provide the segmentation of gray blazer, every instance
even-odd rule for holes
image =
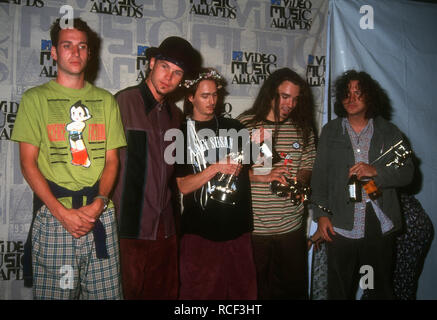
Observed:
[[[311,201],[330,209],[333,214],[329,216],[334,227],[352,231],[353,226],[354,204],[348,202],[347,182],[349,168],[355,164],[353,149],[347,130],[342,127],[342,118],[338,118],[327,123],[323,128],[318,145],[316,158],[312,174],[311,186],[312,190]],[[385,167],[385,161],[378,162],[375,166],[378,174],[374,179],[376,184],[382,192],[382,196],[377,201],[384,214],[393,222],[394,226],[391,232],[401,229],[401,218],[400,207],[396,191],[396,187],[404,186],[410,183],[413,177],[414,171],[412,160],[408,159],[405,165],[397,169],[393,167]],[[396,126],[381,117],[375,117],[374,122],[374,131],[369,150],[369,163],[377,158],[395,143],[402,139],[402,134]],[[312,204],[315,222],[321,216],[328,216],[328,214]]]

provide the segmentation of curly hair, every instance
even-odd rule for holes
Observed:
[[[184,116],[191,116],[193,113],[193,109],[194,107],[192,103],[188,98],[191,96],[194,96],[200,83],[205,80],[209,80],[214,81],[217,87],[218,98],[216,106],[214,112],[216,116],[220,115],[224,109],[224,98],[228,93],[225,88],[226,84],[226,80],[220,75],[220,79],[215,76],[206,76],[209,74],[219,74],[216,70],[212,68],[202,68],[199,73],[199,76],[203,75],[200,81],[193,82],[193,84],[187,88],[187,87],[182,86],[183,89],[185,89],[185,96],[184,100],[183,107]]]
[[[335,95],[334,112],[339,117],[346,117],[347,113],[343,104],[343,100],[347,98],[349,93],[349,85],[350,81],[356,80],[358,81],[358,85],[362,93],[367,109],[365,115],[367,119],[376,117],[378,115],[390,120],[391,116],[391,110],[390,101],[384,89],[380,86],[378,82],[372,78],[369,74],[363,71],[358,72],[358,71],[352,69],[345,72],[337,78],[334,84]]]
[[[289,81],[300,88],[296,106],[293,108],[288,117],[296,126],[302,135],[305,146],[308,143],[311,132],[315,132],[314,115],[314,109],[313,98],[309,86],[305,80],[295,72],[288,68],[282,68],[273,72],[264,82],[251,108],[244,112],[243,115],[253,115],[252,124],[254,125],[265,120],[270,112],[273,100],[274,104],[275,130],[273,139],[275,140],[278,130],[280,120],[279,111],[279,103],[280,99],[278,91],[278,87],[285,81]]]

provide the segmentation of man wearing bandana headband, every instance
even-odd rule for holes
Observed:
[[[120,162],[121,166],[113,199],[115,203],[119,223],[122,278],[125,299],[176,299],[178,295],[178,276],[176,231],[174,217],[175,194],[173,190],[173,166],[165,163],[164,152],[170,141],[165,141],[164,136],[168,129],[179,128],[182,119],[180,110],[169,100],[169,95],[174,92],[182,80],[189,78],[196,72],[201,60],[200,55],[186,40],[178,37],[168,37],[159,46],[146,49],[146,57],[149,62],[145,81],[138,85],[124,89],[115,95],[119,104],[127,140],[127,147],[120,151]]]
[[[236,299],[241,300],[256,299],[256,278],[251,241],[251,233],[253,226],[249,173],[249,166],[227,158],[230,152],[236,152],[243,146],[238,135],[233,136],[231,132],[236,132],[244,129],[239,121],[220,116],[221,99],[224,94],[222,76],[212,69],[205,69],[194,80],[183,82],[187,92],[184,103],[184,110],[188,120],[182,125],[185,141],[184,147],[185,161],[175,166],[177,184],[183,196],[184,209],[181,221],[182,237],[180,251],[180,300],[209,300],[214,299],[227,300]],[[233,181],[227,185],[232,192],[227,193],[232,200],[224,201],[222,197],[214,196],[218,189],[223,191],[222,176],[226,176],[225,181]],[[232,175],[236,180],[229,179]]]

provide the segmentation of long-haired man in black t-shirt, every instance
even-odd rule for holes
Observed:
[[[240,163],[228,155],[237,144],[239,139],[234,133],[245,128],[236,120],[217,116],[218,103],[224,91],[224,81],[222,76],[212,69],[204,69],[196,79],[183,83],[187,90],[184,106],[187,119],[182,128],[185,140],[185,163],[176,165],[177,184],[184,197],[184,211],[182,215],[181,226],[182,235],[180,253],[180,299],[256,299],[256,276],[252,253],[251,234],[253,228],[250,186],[248,171],[249,166]],[[220,177],[229,182],[227,192],[232,194],[227,198],[226,192],[219,192],[223,186]],[[217,192],[224,197],[217,196]]]

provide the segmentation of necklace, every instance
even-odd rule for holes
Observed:
[[[214,113],[214,117],[216,126],[215,132],[215,136],[218,136],[219,128],[219,124],[217,116]],[[211,121],[212,119],[204,121],[194,120],[189,116],[187,116],[187,120],[190,121],[194,121],[194,123],[202,123]],[[197,129],[196,132],[198,131]]]
[[[196,121],[191,118],[188,115],[187,120],[187,134],[189,138],[193,143],[193,146],[187,145],[187,152],[191,149],[190,154],[194,155],[192,160],[194,165],[194,163],[198,164],[200,171],[205,170],[208,166],[207,161],[203,152],[197,152],[195,145],[200,145],[200,139],[197,133],[196,126]],[[200,190],[200,195],[199,202],[200,200],[200,205],[203,210],[206,206],[208,199],[208,194],[207,190],[211,190],[211,181],[208,181],[206,185],[202,186]],[[216,126],[216,136],[218,136],[219,125],[217,117],[214,115]]]

